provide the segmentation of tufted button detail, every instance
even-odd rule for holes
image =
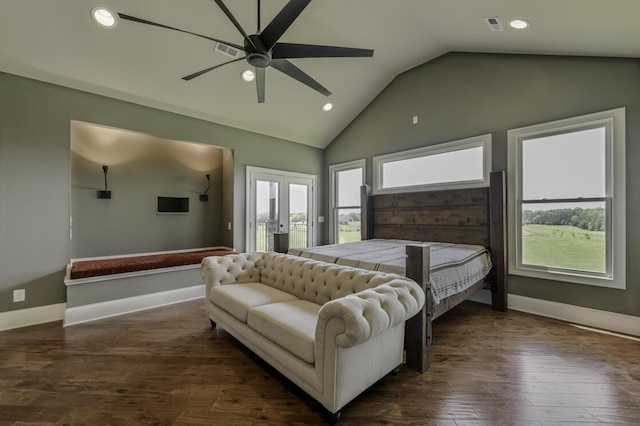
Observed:
[[[399,276],[355,269],[345,266],[324,263],[307,258],[268,253],[242,254],[216,258],[203,263],[203,277],[208,287],[227,284],[258,281],[275,288],[292,294],[304,300],[322,304],[318,326],[322,327],[322,321],[334,316],[342,316],[345,323],[345,332],[336,337],[336,345],[343,347],[348,347],[366,340],[407,319],[418,311],[424,302],[424,294],[415,282]]]

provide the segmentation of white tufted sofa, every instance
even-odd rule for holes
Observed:
[[[208,313],[213,325],[219,325],[327,408],[332,413],[338,413],[343,406],[402,363],[405,321],[417,313],[424,305],[424,293],[415,282],[404,277],[331,264],[289,255],[270,253],[257,253],[204,258],[202,262],[202,272],[206,287],[206,301]]]

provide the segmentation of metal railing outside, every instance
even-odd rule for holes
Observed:
[[[291,223],[289,229],[289,247],[294,248],[304,248],[308,247],[307,227],[307,223]]]
[[[276,223],[263,222],[257,223],[256,230],[256,251],[273,251],[273,233],[276,232]],[[289,227],[289,247],[295,248],[306,247],[308,246],[307,229],[307,223],[291,223]]]

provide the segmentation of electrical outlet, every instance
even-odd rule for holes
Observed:
[[[18,289],[13,291],[13,302],[21,302],[25,301],[26,296],[25,291],[25,289]]]
[[[232,229],[232,223],[230,222],[228,222],[228,230],[231,231]]]
[[[412,121],[412,123],[415,124],[413,125],[418,124],[419,120],[419,118],[417,115],[413,116]]]

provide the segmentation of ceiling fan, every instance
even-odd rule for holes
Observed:
[[[244,44],[240,45],[222,40],[120,13],[117,13],[121,19],[178,31],[227,45],[244,52],[245,56],[195,72],[182,78],[186,82],[222,66],[245,59],[251,65],[255,68],[256,85],[258,102],[263,104],[265,100],[265,69],[271,67],[295,79],[313,89],[327,96],[331,95],[331,92],[288,60],[294,58],[349,57],[373,57],[374,50],[365,49],[305,44],[283,43],[278,41],[305,8],[312,0],[290,0],[284,7],[261,32],[260,27],[261,1],[257,0],[257,15],[258,29],[256,34],[248,35],[222,0],[213,0],[220,8],[244,38]]]

